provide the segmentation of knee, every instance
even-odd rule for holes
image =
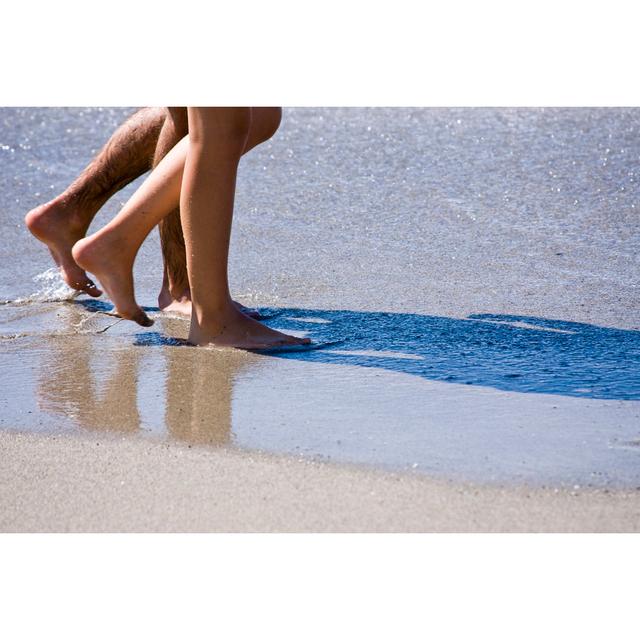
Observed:
[[[247,140],[251,126],[251,109],[243,107],[217,107],[213,108],[194,108],[189,110],[189,135],[192,145],[214,147],[220,149],[224,149],[241,154]]]
[[[188,122],[187,107],[166,107],[166,119],[172,122],[175,133],[181,138],[188,134]]]
[[[277,131],[281,123],[282,117],[282,109],[279,107],[261,107],[254,110],[255,112],[254,121],[260,121],[260,135],[261,141],[265,141],[272,137]]]
[[[269,139],[273,136],[279,127],[282,115],[282,110],[278,107],[256,107],[252,109],[251,128],[245,149],[246,152]]]

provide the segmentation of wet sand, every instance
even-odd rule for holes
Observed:
[[[270,356],[178,347],[173,339],[186,336],[187,322],[154,312],[160,266],[156,234],[144,245],[136,267],[136,291],[157,324],[149,331],[111,317],[108,301],[73,300],[51,271],[49,256],[22,226],[23,213],[65,187],[130,109],[3,109],[1,114],[0,182],[5,195],[6,240],[0,264],[0,332],[1,530],[448,531],[636,531],[640,521],[640,331],[638,189],[639,111],[631,109],[428,109],[288,109],[280,133],[241,164],[230,274],[236,298],[267,313],[270,326],[335,344],[315,352]],[[136,185],[131,186],[108,203],[93,225],[105,223]]]

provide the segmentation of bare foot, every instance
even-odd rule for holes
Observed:
[[[161,311],[168,313],[173,313],[186,316],[190,318],[192,311],[191,299],[188,291],[182,295],[174,297],[165,286],[163,287],[158,298],[158,306]],[[260,319],[261,315],[258,311],[249,308],[236,301],[232,301],[238,310],[251,318]]]
[[[175,298],[163,287],[158,298],[158,306],[160,310],[166,313],[171,313],[181,315],[187,317],[191,316],[192,307],[190,298],[186,295]]]
[[[127,243],[120,241],[114,233],[108,230],[102,229],[96,233],[79,241],[73,246],[72,255],[77,264],[96,276],[116,308],[117,314],[123,318],[132,320],[145,327],[152,326],[153,322],[135,301],[133,277],[133,264],[136,254],[132,255]]]
[[[220,314],[216,314],[216,318],[199,321],[194,314],[192,318],[189,338],[189,342],[196,345],[205,345],[209,344],[224,347],[232,347],[249,350],[270,349],[283,346],[304,345],[312,343],[309,338],[299,338],[276,331],[242,313],[230,300],[228,307]]]
[[[72,246],[85,235],[87,227],[72,210],[69,204],[59,197],[34,209],[25,216],[25,222],[30,232],[38,239],[47,245],[55,262],[59,267],[64,281],[73,289],[84,292],[93,297],[98,297],[102,293],[88,277],[86,273],[74,260],[72,254]]]

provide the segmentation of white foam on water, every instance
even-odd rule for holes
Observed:
[[[11,300],[7,300],[4,304],[22,305],[45,302],[56,302],[72,300],[80,294],[68,286],[64,281],[57,267],[52,267],[43,272],[36,275],[32,280],[38,286],[38,290],[28,296]]]

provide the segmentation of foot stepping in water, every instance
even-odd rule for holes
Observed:
[[[30,211],[25,217],[25,223],[29,230],[37,239],[46,244],[56,264],[60,269],[62,277],[68,286],[78,291],[86,293],[93,297],[99,297],[102,292],[75,261],[72,255],[72,246],[85,236],[86,228],[82,222],[74,221],[73,212],[70,212],[64,202],[53,200]]]

